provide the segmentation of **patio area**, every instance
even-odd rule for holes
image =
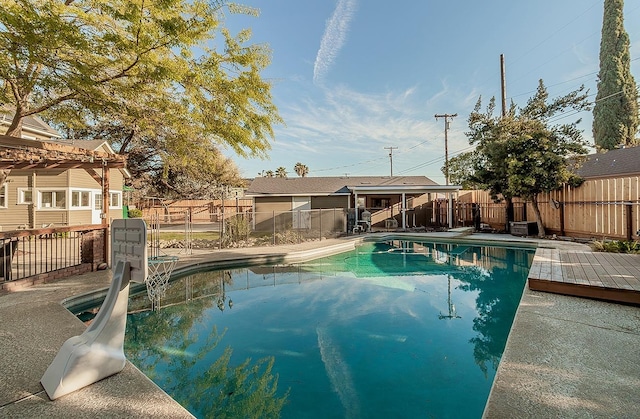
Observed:
[[[574,251],[554,249],[538,249],[531,267],[529,277],[529,288],[533,290],[609,301],[630,304],[640,305],[640,256],[631,254]]]

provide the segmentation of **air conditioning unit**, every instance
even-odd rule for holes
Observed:
[[[518,236],[533,236],[538,234],[538,227],[536,222],[531,222],[526,221],[522,222],[510,222],[510,231],[511,235]]]

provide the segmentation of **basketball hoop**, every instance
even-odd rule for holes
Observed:
[[[158,310],[160,307],[160,299],[164,297],[167,289],[169,280],[179,258],[176,256],[165,256],[167,255],[148,258],[148,275],[145,281],[147,290],[148,297],[152,304],[152,310]]]

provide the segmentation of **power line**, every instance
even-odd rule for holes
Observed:
[[[417,170],[440,162],[444,160],[444,156],[439,156],[435,158],[406,169],[400,171],[400,175],[401,174]],[[460,150],[454,151],[451,155],[456,156],[467,151],[470,151],[476,147],[472,145]]]

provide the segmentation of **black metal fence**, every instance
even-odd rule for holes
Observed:
[[[29,230],[19,230],[0,233],[0,283],[4,283],[29,278],[43,277],[43,280],[61,278],[70,274],[78,273],[82,270],[87,271],[94,269],[97,264],[107,260],[104,252],[106,228],[102,226],[74,226],[65,227]],[[88,265],[83,269],[69,271],[69,268],[77,267],[82,265]]]
[[[264,212],[248,213],[243,216],[251,225],[252,234],[275,245],[297,243],[317,239],[338,237],[347,231],[347,216],[345,210],[338,208],[332,209],[299,210],[280,212]]]

